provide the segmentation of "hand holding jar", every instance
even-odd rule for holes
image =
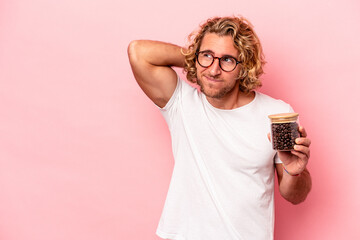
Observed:
[[[286,172],[294,176],[299,174],[305,169],[309,159],[310,155],[310,151],[309,147],[311,143],[310,139],[307,138],[307,134],[304,127],[298,125],[298,113],[285,113],[281,114],[268,115],[271,121],[271,140],[273,147],[273,149],[277,150],[281,161],[282,161]]]

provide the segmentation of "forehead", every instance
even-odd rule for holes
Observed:
[[[206,33],[201,42],[200,51],[204,51],[208,50],[213,52],[217,55],[229,55],[238,56],[239,52],[235,47],[234,44],[233,38],[230,36],[220,36],[214,33]]]

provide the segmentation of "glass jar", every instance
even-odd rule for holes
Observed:
[[[298,128],[298,119],[299,113],[280,113],[267,116],[271,119],[271,136],[273,149],[279,151],[290,151],[294,149],[295,141],[296,138],[301,137]]]

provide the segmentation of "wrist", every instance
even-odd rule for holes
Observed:
[[[300,175],[300,173],[295,174],[291,173],[286,169],[284,165],[283,164],[283,169],[285,173],[293,177],[296,177]]]

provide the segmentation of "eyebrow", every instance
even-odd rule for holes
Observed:
[[[207,49],[205,50],[200,51],[198,52],[206,53],[210,53],[214,55],[216,54],[211,50]],[[231,57],[237,60],[237,57],[233,56],[229,54],[226,54],[220,57]]]

